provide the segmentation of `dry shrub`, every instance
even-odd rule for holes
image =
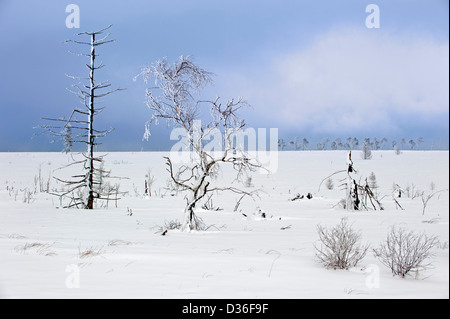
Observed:
[[[417,234],[413,231],[408,231],[403,228],[398,228],[392,226],[385,241],[381,243],[379,248],[373,250],[374,255],[379,259],[381,263],[390,268],[394,276],[399,276],[403,278],[412,271],[419,271],[428,269],[431,265],[430,258],[433,257],[432,249],[438,245],[439,241],[437,236],[429,236],[424,233]]]
[[[348,269],[357,265],[365,256],[369,247],[370,246],[360,244],[361,238],[361,234],[353,230],[346,218],[342,218],[340,223],[331,229],[324,228],[323,226],[319,225],[317,227],[320,245],[315,245],[316,255],[319,262],[323,264],[326,268],[337,269]]]

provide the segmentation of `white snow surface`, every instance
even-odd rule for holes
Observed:
[[[219,211],[206,211],[198,207],[197,212],[210,228],[206,231],[186,232],[171,230],[163,237],[157,228],[172,220],[183,221],[184,198],[182,193],[176,194],[166,190],[168,175],[163,157],[169,153],[148,152],[110,153],[105,157],[105,167],[112,170],[112,175],[128,178],[114,181],[120,184],[120,190],[129,192],[117,204],[110,202],[108,208],[98,206],[96,210],[61,209],[57,197],[35,190],[35,180],[41,166],[42,181],[50,176],[67,177],[77,168],[57,169],[71,162],[70,155],[58,153],[0,153],[0,298],[193,298],[255,299],[266,298],[284,299],[319,298],[449,298],[449,151],[405,151],[398,155],[391,151],[374,151],[372,160],[362,160],[358,151],[353,152],[354,166],[362,180],[374,172],[379,187],[377,191],[386,210],[348,212],[336,204],[346,195],[339,185],[344,174],[333,176],[334,190],[329,190],[321,180],[336,171],[346,169],[347,151],[303,151],[299,152],[279,152],[279,169],[272,175],[252,174],[250,190],[259,189],[259,198],[244,198],[237,212],[232,211],[239,197],[233,193],[223,193],[212,199]],[[394,225],[440,237],[439,247],[435,247],[432,268],[403,278],[395,277],[371,252],[386,238],[389,228]],[[335,226],[346,216],[353,228],[361,232],[363,242],[371,245],[370,251],[357,267],[349,270],[328,270],[316,261],[314,245],[318,240],[317,225]],[[398,209],[392,199],[393,183],[429,193],[445,189],[429,201],[424,215],[421,197],[409,198],[405,195],[397,200],[405,210]],[[151,197],[144,197],[144,178],[149,168],[156,179]],[[297,194],[311,193],[314,198],[290,201]],[[266,213],[266,219],[257,214],[259,209]],[[50,187],[56,187],[56,181],[51,178]],[[25,196],[29,190],[31,194],[27,201]],[[94,253],[84,256],[90,250]]]

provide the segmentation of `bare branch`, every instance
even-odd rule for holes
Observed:
[[[76,34],[77,36],[82,35],[89,35],[89,36],[101,34],[105,31],[111,28],[113,26],[112,24],[110,25],[105,28],[98,31],[92,32],[84,32]]]

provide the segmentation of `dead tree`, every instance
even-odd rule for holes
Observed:
[[[368,199],[371,204],[373,209],[376,210],[378,209],[383,210],[384,209],[381,203],[377,198],[374,193],[371,186],[367,181],[367,177],[365,180],[365,184],[363,185],[356,181],[356,176],[358,173],[354,167],[352,159],[352,154],[350,150],[347,159],[347,168],[344,170],[337,171],[323,179],[319,185],[319,192],[323,182],[327,180],[331,177],[338,174],[346,173],[346,177],[343,178],[339,181],[341,182],[340,186],[345,189],[346,195],[345,199],[341,202],[345,203],[343,205],[347,210],[356,211],[363,209],[368,209]]]
[[[365,138],[363,142],[362,148],[361,149],[362,151],[361,156],[364,160],[368,160],[372,158],[372,148],[371,143],[369,138]]]
[[[84,78],[73,76],[67,76],[74,79],[87,82],[72,85],[76,90],[68,90],[78,96],[81,102],[84,107],[74,109],[68,118],[44,118],[42,119],[55,124],[38,126],[46,133],[54,137],[56,141],[62,141],[65,146],[64,152],[69,152],[75,143],[79,143],[87,145],[87,152],[82,153],[84,159],[77,161],[74,160],[70,165],[82,164],[83,173],[78,175],[72,176],[72,180],[68,179],[56,179],[64,184],[67,188],[57,195],[64,197],[67,196],[71,197],[70,204],[66,207],[80,207],[88,209],[93,209],[95,199],[108,199],[110,194],[103,194],[101,187],[103,178],[110,176],[110,172],[102,169],[103,157],[94,155],[94,151],[97,145],[100,145],[98,139],[111,133],[113,129],[101,130],[95,128],[94,121],[97,115],[103,111],[104,107],[97,107],[97,100],[121,89],[117,89],[105,92],[101,91],[108,88],[112,85],[108,81],[98,82],[95,79],[96,71],[104,67],[103,63],[97,63],[96,59],[98,55],[96,52],[97,48],[101,45],[113,42],[116,40],[108,40],[110,33],[104,35],[105,31],[111,28],[111,25],[106,28],[99,31],[78,33],[77,36],[89,36],[90,42],[71,40],[64,41],[70,43],[89,46],[90,50],[88,54],[81,53],[76,55],[88,57],[91,63],[85,65],[89,71],[89,76]]]
[[[356,176],[353,176],[358,173],[353,166],[352,155],[350,150],[348,157],[347,164],[347,172],[346,193],[346,206],[347,210],[352,210],[357,211],[363,209],[369,210],[367,204],[369,200],[374,210],[378,209],[382,210],[384,209],[381,203],[377,198],[374,193],[372,189],[375,184],[369,185],[366,177],[364,186],[356,181]]]
[[[145,82],[153,78],[156,84],[155,88],[146,90],[146,104],[152,112],[152,119],[146,123],[144,138],[148,139],[150,135],[150,126],[163,119],[181,132],[183,149],[189,155],[186,161],[176,163],[169,157],[165,157],[168,172],[172,183],[179,190],[185,192],[186,198],[185,216],[182,230],[205,230],[205,225],[195,213],[195,209],[198,203],[212,194],[224,191],[230,191],[242,195],[254,195],[236,187],[228,186],[218,186],[216,182],[222,165],[227,165],[233,168],[236,174],[235,181],[244,182],[247,173],[261,167],[241,146],[234,142],[234,138],[245,128],[245,122],[238,117],[238,111],[247,104],[243,99],[231,100],[222,105],[219,98],[213,101],[201,101],[194,97],[203,87],[211,82],[211,74],[194,64],[189,57],[182,56],[170,66],[165,59],[158,61],[152,66],[144,68],[141,73]],[[211,120],[208,124],[202,126],[200,121],[196,120],[204,108],[209,109]],[[220,141],[216,141],[221,149],[212,151],[205,148],[205,144],[210,140],[213,133],[215,140],[220,134]],[[153,94],[158,90],[162,93],[158,97]]]

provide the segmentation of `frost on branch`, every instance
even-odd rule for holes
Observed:
[[[212,74],[195,65],[192,61],[190,57],[182,56],[171,65],[168,64],[166,58],[159,60],[151,66],[144,67],[141,72],[136,78],[141,76],[146,84],[153,78],[155,87],[146,89],[146,104],[152,112],[152,116],[145,126],[144,139],[148,140],[151,135],[150,130],[152,124],[158,125],[160,119],[168,120],[168,124],[177,127],[182,127],[191,132],[194,119],[198,116],[199,110],[199,104],[193,95],[199,93],[199,91],[212,81]],[[161,94],[158,96],[153,95],[156,88]]]

